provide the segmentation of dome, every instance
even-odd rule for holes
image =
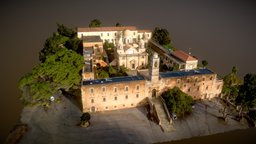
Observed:
[[[132,35],[131,31],[126,29],[125,31],[124,29],[124,37],[128,37],[128,36]]]

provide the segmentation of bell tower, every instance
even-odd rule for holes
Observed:
[[[154,52],[151,57],[150,62],[149,73],[151,82],[156,83],[159,81],[159,63],[160,61],[157,53],[155,52]]]

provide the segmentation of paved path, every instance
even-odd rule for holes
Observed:
[[[215,109],[216,105],[209,102],[197,103],[192,114],[185,119],[179,119],[173,123],[176,131],[168,133],[164,133],[158,125],[148,120],[146,115],[146,111],[144,107],[104,112],[100,112],[92,114],[91,125],[89,128],[84,128],[76,126],[79,122],[81,114],[80,110],[71,102],[64,97],[62,104],[53,105],[53,107],[47,111],[41,109],[36,107],[30,108],[24,108],[21,119],[22,122],[28,124],[29,128],[29,132],[25,135],[21,141],[21,144],[67,144],[106,143],[112,144],[129,143],[151,143],[169,141],[197,136],[206,135],[237,129],[242,129],[247,127],[247,124],[239,123],[231,119],[226,123],[219,122],[216,116],[219,111]],[[208,105],[206,111],[205,104]]]

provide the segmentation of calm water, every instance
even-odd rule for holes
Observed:
[[[121,2],[117,0],[90,2],[82,0],[73,1],[59,0],[54,1],[46,0],[40,2],[29,0],[20,1],[12,0],[0,2],[0,58],[1,66],[0,73],[1,93],[0,110],[1,114],[0,143],[2,142],[13,125],[18,121],[22,106],[18,99],[20,93],[17,88],[17,83],[20,77],[31,70],[38,62],[38,53],[47,37],[51,35],[56,29],[56,23],[62,23],[70,27],[83,26],[87,26],[90,20],[97,18],[101,20],[105,26],[111,26],[118,22],[124,25],[134,25],[140,28],[152,29],[157,26],[167,28],[171,34],[174,46],[187,52],[190,47],[192,54],[202,59],[208,60],[211,69],[222,75],[228,73],[233,65],[237,66],[240,70],[240,77],[249,72],[256,73],[255,59],[256,23],[256,2],[248,0],[247,1],[237,0],[217,0],[213,1],[207,0],[160,0],[152,2],[131,0]],[[249,130],[243,133],[252,133]]]

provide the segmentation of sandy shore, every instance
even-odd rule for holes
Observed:
[[[21,121],[28,125],[29,131],[24,136],[21,141],[21,144],[32,144],[36,143],[40,144],[53,143],[71,144],[94,143],[148,143],[152,143],[177,140],[187,138],[198,136],[209,135],[239,129],[248,128],[246,121],[241,121],[240,123],[230,118],[229,118],[227,122],[220,121],[217,117],[222,115],[217,111],[221,108],[221,104],[215,103],[217,102],[204,101],[196,103],[194,108],[192,114],[183,119],[179,119],[174,122],[175,132],[164,133],[158,125],[153,122],[148,120],[146,114],[146,110],[144,107],[104,112],[99,112],[91,114],[91,126],[88,128],[82,128],[76,125],[80,122],[81,110],[69,100],[63,97],[63,100],[61,104],[55,104],[48,111],[44,111],[43,109],[36,107],[29,108],[29,107],[24,108],[21,117]]]

